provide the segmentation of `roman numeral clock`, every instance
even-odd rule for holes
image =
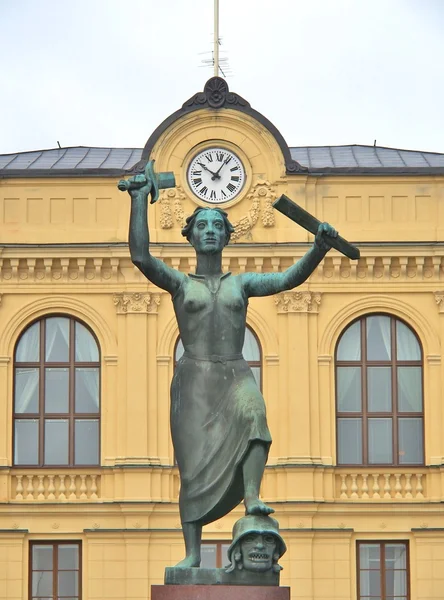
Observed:
[[[212,204],[221,204],[233,200],[241,191],[244,185],[246,177],[244,165],[241,160],[233,151],[220,147],[210,147],[196,154],[190,161],[187,172],[187,179],[190,188],[197,198],[205,202]]]

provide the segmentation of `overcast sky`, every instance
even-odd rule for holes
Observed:
[[[444,153],[444,0],[220,0],[220,36],[233,74],[227,79],[230,89],[240,94],[276,125],[290,146],[352,144],[379,145]],[[210,57],[213,37],[213,0],[0,0],[0,80],[0,154],[56,147],[59,140],[62,146],[142,147],[155,127],[202,87],[213,71],[201,66],[201,60]]]

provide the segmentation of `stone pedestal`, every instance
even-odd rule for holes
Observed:
[[[219,585],[236,587],[241,586],[259,587],[268,586],[279,586],[280,580],[280,572],[271,570],[264,572],[255,572],[236,569],[230,572],[226,572],[224,568],[188,568],[166,567],[164,581],[165,585],[205,585],[210,586]]]
[[[239,586],[223,585],[153,585],[151,588],[151,600],[258,600],[290,600],[290,587],[265,586],[247,586],[243,585]]]

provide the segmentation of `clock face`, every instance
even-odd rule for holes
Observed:
[[[222,148],[214,147],[205,150],[196,155],[192,160],[189,166],[187,176],[189,185],[194,194],[200,199],[211,204],[220,204],[231,200],[237,196],[242,189],[245,182],[245,170],[241,161],[232,151]]]

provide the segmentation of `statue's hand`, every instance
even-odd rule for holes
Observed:
[[[335,238],[338,236],[338,232],[329,224],[325,222],[319,224],[318,230],[315,237],[315,245],[322,250],[328,252],[332,247],[329,238]]]
[[[128,191],[128,192],[132,198],[136,195],[141,195],[147,198],[150,192],[152,187],[152,183],[151,179],[144,174],[138,174],[126,180],[120,180],[118,184],[118,189],[121,191]]]

